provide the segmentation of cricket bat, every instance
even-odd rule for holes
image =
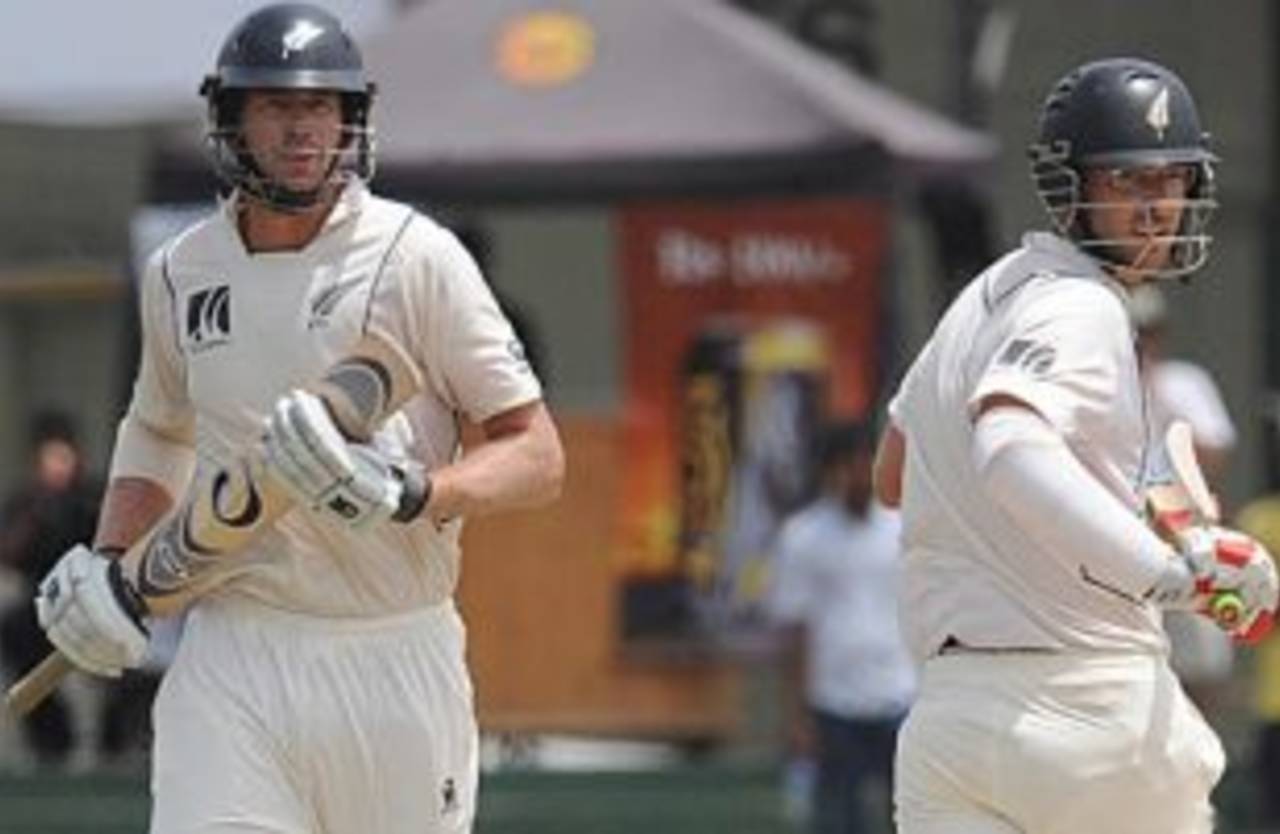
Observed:
[[[1164,449],[1174,479],[1172,483],[1153,486],[1147,493],[1148,510],[1157,530],[1167,539],[1174,542],[1182,531],[1193,525],[1217,524],[1220,519],[1220,506],[1208,486],[1196,457],[1191,426],[1186,421],[1174,420],[1166,431]],[[1244,605],[1237,593],[1224,591],[1215,595],[1210,604],[1210,613],[1220,626],[1229,630],[1237,626],[1244,612]]]
[[[257,454],[248,451],[227,466],[197,472],[182,500],[151,532],[120,557],[125,575],[138,591],[150,615],[175,613],[217,582],[216,578],[193,568],[192,562],[231,559],[293,505],[284,487],[274,480]],[[372,332],[366,334],[347,357],[335,364],[311,390],[324,401],[339,428],[352,441],[367,441],[381,422],[423,387],[420,371],[410,358],[387,338]],[[4,702],[14,716],[27,715],[52,692],[75,665],[56,650],[9,688]]]

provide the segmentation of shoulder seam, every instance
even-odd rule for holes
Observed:
[[[180,313],[178,306],[177,293],[170,274],[170,257],[173,250],[176,246],[179,238],[174,238],[163,250],[161,254],[160,274],[166,291],[169,296],[171,311],[171,322],[175,347],[181,355],[182,347],[180,321]]]
[[[366,308],[361,327],[361,335],[367,335],[368,328],[372,313],[372,305],[377,293],[378,285],[381,280],[392,255],[409,226],[418,214],[415,209],[409,208],[404,219],[393,236],[384,253],[374,276],[366,302]]]

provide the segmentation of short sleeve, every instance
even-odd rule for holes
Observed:
[[[921,350],[908,369],[887,407],[887,412],[893,425],[902,430],[906,428],[908,424],[907,417],[908,403],[913,395],[918,384],[921,374],[920,368],[924,365],[934,348],[934,342],[931,338]]]
[[[998,344],[978,379],[967,405],[973,411],[983,399],[996,394],[1006,394],[1026,402],[1066,436],[1079,432],[1082,426],[1108,420],[1120,386],[1138,385],[1131,329],[1120,299],[1104,285],[1082,281],[1059,281],[1051,290],[1037,295],[1016,312],[1004,340]]]
[[[395,279],[381,281],[372,301],[370,324],[395,334],[419,362],[437,395],[475,423],[541,398],[541,387],[509,322],[501,310],[473,259],[452,233],[421,217],[416,217],[396,250]]]
[[[187,446],[194,444],[195,413],[187,391],[185,360],[178,343],[177,326],[174,317],[174,291],[165,272],[167,252],[161,249],[150,260],[143,274],[140,291],[141,355],[129,411],[130,417],[162,437]]]

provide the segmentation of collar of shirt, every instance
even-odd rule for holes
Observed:
[[[1054,259],[1060,261],[1075,274],[1091,276],[1107,276],[1097,261],[1087,255],[1070,241],[1058,235],[1042,231],[1032,231],[1023,235],[1023,245],[1031,251],[1050,256]]]
[[[1098,261],[1085,253],[1072,242],[1056,234],[1042,231],[1032,231],[1024,234],[1022,241],[1024,247],[1031,252],[1047,257],[1058,264],[1052,271],[1058,274],[1097,279],[1124,300],[1128,298],[1128,291],[1124,284],[1113,276],[1100,265]]]
[[[347,181],[334,205],[327,216],[318,236],[326,234],[357,216],[365,206],[370,197],[369,189],[362,180],[354,178]],[[237,224],[236,214],[238,202],[243,196],[241,190],[237,189],[227,196],[218,198],[219,208],[227,222],[235,228]]]

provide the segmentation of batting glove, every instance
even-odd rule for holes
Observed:
[[[77,666],[91,673],[108,677],[119,677],[124,669],[140,665],[146,653],[149,633],[144,622],[145,604],[123,576],[119,562],[80,544],[65,553],[40,583],[35,602],[39,624],[52,644]]]
[[[1210,616],[1239,640],[1250,643],[1258,641],[1271,629],[1280,593],[1280,582],[1273,559],[1261,544],[1245,534],[1216,526],[1194,526],[1179,532],[1177,541],[1180,558],[1171,563],[1169,574],[1183,573],[1190,581],[1166,581],[1163,602],[1170,607],[1189,609]]]
[[[347,441],[335,424],[322,400],[308,391],[294,390],[279,400],[267,424],[263,442],[265,459],[272,473],[299,504],[329,516],[357,530],[388,519],[409,520],[421,510],[429,494],[429,480],[411,478],[405,469],[392,465],[382,453],[372,446]]]

